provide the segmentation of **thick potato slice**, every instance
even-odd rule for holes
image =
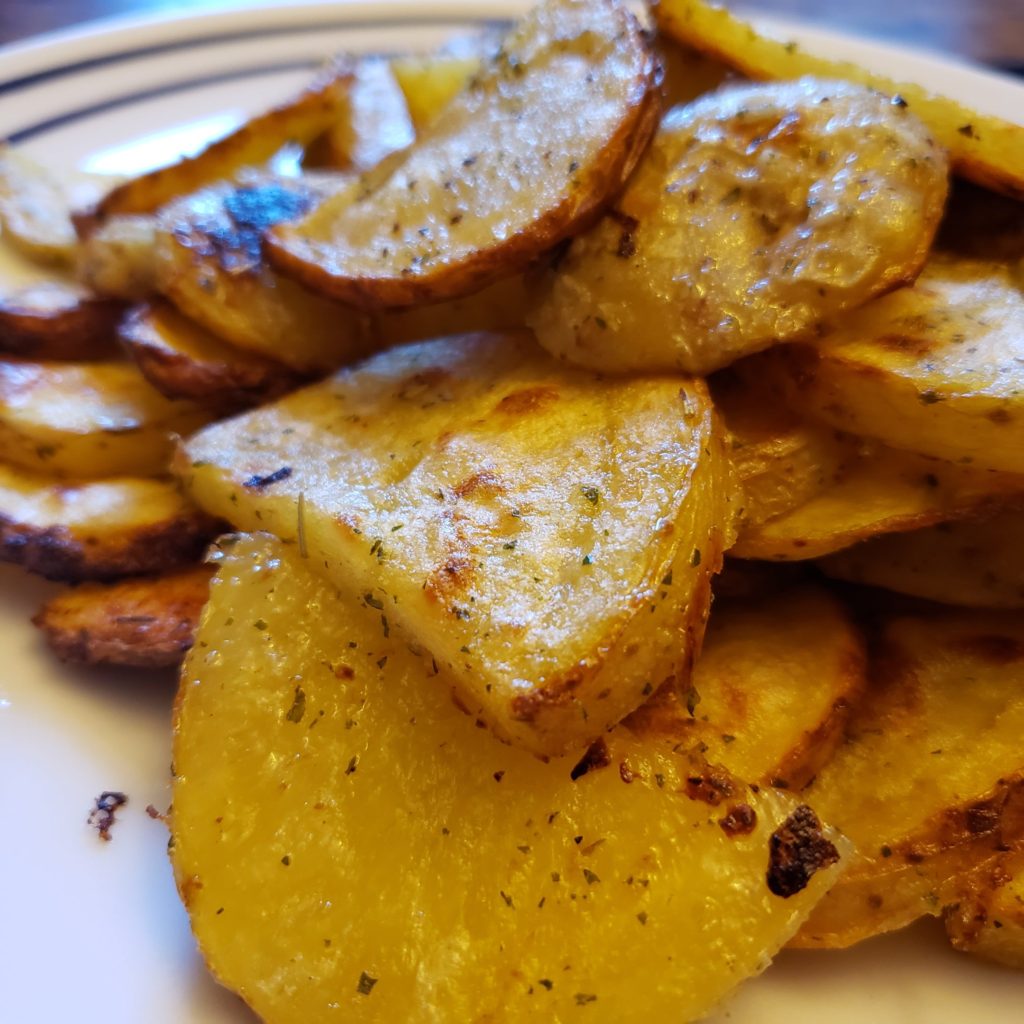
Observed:
[[[841,463],[828,486],[803,504],[766,521],[745,523],[730,554],[738,557],[786,561],[819,558],[881,534],[900,533],[979,514],[1007,505],[1024,508],[1024,476],[977,469],[866,443],[853,445],[851,456]]]
[[[31,285],[0,297],[0,352],[37,359],[67,359],[84,360],[109,357],[116,349],[115,332],[124,308],[119,303],[97,298],[79,286],[55,280]]]
[[[119,334],[121,340],[145,377],[161,394],[173,399],[188,399],[219,409],[238,409],[272,399],[298,386],[303,378],[282,364],[223,342],[165,302],[156,301],[134,308],[122,323]]]
[[[961,883],[958,902],[946,910],[943,920],[952,945],[959,950],[1019,969],[1024,967],[1024,844],[1017,843],[1011,850],[997,854],[967,874]]]
[[[474,74],[481,70],[482,56],[453,54],[434,54],[429,56],[415,55],[395,57],[390,64],[391,70],[403,94],[416,135],[428,129],[440,113],[467,85]]]
[[[395,349],[322,383],[199,433],[184,446],[177,469],[202,507],[244,529],[263,529],[304,544],[313,567],[347,586],[351,581],[387,621],[401,622],[459,682],[459,701],[501,736],[544,755],[580,748],[633,709],[667,678],[683,686],[703,633],[711,581],[731,536],[731,489],[720,431],[703,381],[660,376],[616,382],[556,364],[524,334],[466,336]]]
[[[122,576],[163,571],[197,558],[209,538],[216,534],[217,524],[201,512],[166,481],[120,478],[91,482],[63,481],[0,464],[0,558],[50,578],[70,581],[115,579]]]
[[[616,0],[548,0],[523,18],[465,89],[452,100],[393,172],[354,200],[348,194],[327,200],[298,224],[280,225],[268,234],[268,257],[282,270],[342,300],[367,309],[395,307],[459,297],[524,268],[529,261],[582,227],[628,176],[654,128],[658,110],[658,64],[633,16]]]
[[[327,68],[298,96],[266,113],[251,118],[227,136],[213,143],[196,155],[129,180],[111,191],[96,206],[96,220],[100,222],[116,215],[153,213],[172,200],[233,176],[239,169],[263,165],[287,143],[306,145],[334,125],[344,113],[347,95],[353,75],[351,64],[343,61]]]
[[[848,62],[827,59],[805,52],[799,45],[759,34],[751,25],[733,16],[727,9],[701,0],[657,0],[653,9],[660,30],[677,41],[723,61],[749,77],[757,79],[793,79],[809,74],[859,83],[895,98],[922,119],[939,143],[949,151],[954,171],[962,176],[1015,197],[1024,198],[1024,166],[1020,155],[1024,148],[1024,126],[976,112],[947,97],[935,94],[915,83],[892,79]]]
[[[901,593],[955,605],[988,608],[1024,609],[1024,511],[1012,509],[981,518],[940,524],[926,529],[876,538],[825,558],[819,565],[828,576],[857,583],[883,587]]]
[[[345,96],[344,109],[339,121],[307,147],[303,160],[304,166],[363,172],[376,167],[385,157],[410,145],[414,139],[414,129],[403,93],[388,62],[380,58],[364,58],[354,63],[352,79]]]
[[[951,880],[965,867],[1024,835],[1024,753],[1020,740],[1024,717],[1024,623],[1019,615],[957,611],[894,618],[882,627],[878,655],[873,659],[868,690],[849,722],[848,739],[803,795],[854,842],[858,851],[850,869],[801,928],[796,944],[806,946],[845,946],[879,932],[901,927],[923,914],[938,914],[950,893]]]
[[[49,645],[61,660],[86,665],[97,664],[144,668],[170,667],[180,664],[192,643],[202,609],[208,597],[211,570],[203,565],[155,576],[135,578],[112,583],[87,584],[67,591],[49,600],[33,618],[33,622],[44,634]]]
[[[315,203],[316,191],[301,181],[280,181],[240,185],[224,183],[191,195],[165,209],[160,217],[157,240],[159,290],[190,318],[231,344],[283,363],[299,373],[324,372],[350,361],[367,348],[367,328],[363,317],[270,270],[261,257],[261,234],[272,224],[297,217]]]
[[[295,547],[247,537],[225,553],[198,636],[183,673],[175,717],[172,855],[176,878],[201,949],[213,973],[270,1024],[323,1020],[336,1011],[351,1021],[622,1021],[634,1018],[638,990],[651,1020],[692,1020],[704,1014],[744,978],[757,973],[835,879],[840,841],[786,794],[751,788],[673,748],[668,739],[615,729],[578,764],[575,757],[543,761],[500,743],[447,700],[444,676],[398,629],[385,638],[377,610],[313,577]]]
[[[664,734],[693,747],[697,743],[709,762],[723,765],[735,776],[781,788],[799,790],[808,784],[842,741],[845,722],[860,698],[866,682],[864,641],[841,603],[820,586],[784,589],[752,600],[715,601],[701,656],[694,669],[689,690],[683,697],[671,686],[664,687],[625,720],[626,726],[644,735]]]
[[[550,275],[528,320],[545,348],[568,361],[611,372],[675,370],[704,374],[778,342],[812,336],[821,323],[915,278],[927,255],[947,194],[946,158],[917,119],[884,97],[856,85],[807,78],[793,83],[732,85],[667,114],[629,186],[594,228],[575,240]]]
[[[817,342],[773,351],[772,359],[789,403],[849,432],[877,438],[893,446],[979,466],[1011,472],[1024,473],[1024,287],[1004,264],[936,255],[912,288],[901,289],[846,317],[840,327]]]
[[[98,295],[107,296],[131,302],[140,301],[154,293],[157,287],[156,219],[147,215],[112,217],[89,234],[81,243],[76,271],[79,280]]]
[[[52,363],[0,360],[0,451],[7,462],[60,477],[91,479],[120,475],[159,475],[166,472],[172,445],[172,435],[189,433],[210,420],[211,414],[191,403],[169,400],[150,386],[135,366],[127,362]]]

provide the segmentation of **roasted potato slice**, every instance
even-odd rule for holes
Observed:
[[[974,111],[945,96],[935,94],[915,83],[895,80],[850,63],[823,58],[806,52],[797,44],[761,35],[749,24],[733,16],[727,9],[701,0],[656,0],[653,11],[660,30],[680,43],[724,61],[748,77],[759,79],[789,79],[812,75],[859,83],[892,97],[920,117],[939,143],[949,151],[954,171],[982,185],[1024,199],[1024,167],[1020,155],[1024,148],[1024,126]]]
[[[961,883],[958,901],[944,913],[945,926],[951,942],[956,949],[1016,968],[1024,968],[1024,844],[1017,843],[1012,849],[997,854],[967,874]]]
[[[721,434],[703,381],[672,377],[611,382],[597,375],[560,366],[523,334],[473,335],[393,349],[314,387],[205,430],[184,445],[177,467],[199,504],[243,529],[264,529],[304,545],[316,570],[357,587],[386,623],[400,621],[460,681],[459,702],[503,737],[545,755],[580,748],[634,708],[669,676],[683,686],[703,633],[711,579],[731,538],[731,490]]]
[[[225,183],[203,190],[169,206],[160,217],[157,241],[159,290],[190,318],[229,343],[287,365],[295,373],[325,372],[352,360],[368,348],[368,328],[363,317],[272,271],[261,258],[261,236],[268,226],[298,216],[314,204],[317,193],[302,181],[280,181],[240,185]]]
[[[414,139],[414,128],[403,93],[388,62],[384,58],[363,58],[354,64],[353,77],[345,96],[344,109],[337,123],[316,139],[307,147],[303,160],[305,166],[361,172],[374,168],[387,156],[410,145]]]
[[[737,77],[725,63],[686,47],[679,46],[672,40],[659,35],[655,40],[656,49],[664,69],[663,91],[666,108],[689,103],[706,93],[714,91]]]
[[[165,302],[155,301],[135,308],[122,323],[119,336],[144,376],[161,394],[173,399],[187,399],[221,410],[242,408],[272,399],[298,386],[303,378],[282,364],[223,342]]]
[[[267,236],[268,257],[283,271],[343,301],[370,310],[460,297],[524,268],[532,259],[582,227],[628,176],[654,128],[658,111],[658,64],[634,18],[618,0],[548,0],[523,18],[465,89],[452,100],[393,173],[360,196],[329,198],[302,221],[273,228]]]
[[[342,61],[327,68],[298,96],[266,113],[251,118],[227,136],[213,143],[196,155],[129,180],[108,193],[96,206],[96,219],[100,223],[116,215],[153,213],[172,200],[233,176],[240,169],[264,164],[287,143],[306,145],[334,125],[344,113],[347,95],[353,75],[350,62]]]
[[[669,683],[625,720],[625,726],[645,736],[663,735],[691,747],[698,744],[709,762],[725,766],[734,776],[797,791],[808,784],[842,741],[845,722],[866,685],[864,641],[842,604],[821,587],[809,586],[777,591],[752,600],[715,601],[701,656],[694,669],[689,690],[683,696]]]
[[[1010,509],[989,516],[939,524],[925,529],[879,537],[823,559],[819,566],[828,576],[852,582],[877,586],[901,593],[954,605],[987,608],[1024,609],[1024,510]]]
[[[0,447],[4,460],[30,470],[79,479],[93,479],[118,475],[158,475],[166,473],[174,434],[187,434],[210,420],[212,414],[191,403],[169,400],[149,385],[135,366],[127,362],[51,363],[4,360],[0,362]]]
[[[841,463],[829,486],[803,504],[766,521],[745,523],[730,554],[738,557],[787,561],[819,558],[881,534],[900,533],[984,513],[1007,505],[1024,508],[1024,476],[976,469],[868,443],[856,444],[850,457]]]
[[[156,220],[151,215],[112,217],[87,236],[81,244],[77,266],[77,278],[97,294],[133,302],[145,299],[157,290],[157,277]]]
[[[161,571],[194,560],[217,530],[217,523],[202,513],[171,484],[165,481],[122,478],[91,482],[66,481],[0,464],[0,558],[50,578],[71,581],[114,579],[123,576]]]
[[[84,360],[108,357],[116,351],[116,329],[124,309],[119,303],[97,298],[82,288],[70,283],[55,280],[30,285],[0,297],[0,352],[37,359],[67,359]]]
[[[876,438],[888,444],[942,458],[1010,472],[1024,472],[1024,447],[1020,425],[1024,412],[1024,292],[1021,281],[1002,263],[934,255],[914,287],[901,289],[845,317],[841,326],[818,341],[777,350],[764,365],[768,374],[773,364],[789,403],[846,431]]]
[[[201,950],[215,975],[270,1024],[321,1020],[335,1008],[349,1021],[626,1020],[634,1018],[638,987],[651,1020],[692,1020],[708,1011],[744,978],[757,973],[834,880],[843,842],[787,794],[749,787],[656,739],[617,728],[577,764],[575,756],[544,761],[501,743],[445,699],[446,681],[398,629],[384,637],[378,610],[312,576],[296,547],[248,537],[225,553],[176,704],[171,854],[177,882]]]
[[[428,56],[410,55],[393,58],[390,64],[391,70],[403,94],[416,135],[428,129],[440,113],[467,85],[474,74],[481,70],[482,58],[476,55],[434,54]]]
[[[823,322],[915,278],[925,260],[948,193],[946,158],[917,119],[884,97],[854,84],[807,79],[789,83],[733,85],[666,114],[647,154],[615,206],[558,261],[527,320],[543,346],[563,359],[608,372],[675,370],[704,374],[778,342],[812,336]]]
[[[940,913],[954,875],[1024,834],[1024,752],[1019,741],[1024,722],[1024,622],[1018,614],[941,611],[897,618],[883,624],[866,694],[851,718],[846,742],[802,795],[854,842],[858,850],[849,870],[817,908],[798,934],[796,945],[820,947],[845,946],[879,932],[900,927],[923,915]]]
[[[79,664],[93,665],[97,664],[144,668],[172,667],[180,664],[192,643],[202,609],[208,597],[211,570],[202,565],[154,576],[135,578],[112,583],[87,584],[67,591],[49,600],[31,620],[44,634],[49,645],[61,660]]]

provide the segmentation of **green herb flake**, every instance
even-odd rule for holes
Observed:
[[[377,983],[378,979],[363,971],[360,976],[357,986],[357,992],[362,995],[366,996],[370,995],[374,987]]]
[[[507,907],[514,909],[514,905],[512,897],[504,892],[503,890],[499,890],[500,895]]]
[[[296,685],[294,693],[293,703],[286,714],[286,720],[297,724],[301,721],[305,714],[306,702],[306,697],[303,689],[300,685]]]
[[[372,593],[368,592],[364,595],[364,602],[369,606],[377,610],[383,610],[383,601],[377,598]]]
[[[695,710],[701,699],[700,695],[695,686],[691,685],[685,693],[685,702],[688,714],[691,718],[695,718]]]
[[[582,993],[576,993],[574,996],[575,1002],[577,1006],[582,1006],[596,1001],[598,997],[594,994]]]
[[[662,579],[662,585],[668,586],[672,585],[673,579],[673,574],[670,568],[666,575]]]
[[[588,566],[592,565],[592,559],[589,554],[583,557],[582,562],[581,561],[582,566]]]
[[[358,755],[353,755],[350,759],[344,773],[347,776],[356,772],[358,763]]]
[[[599,489],[595,486],[581,486],[581,492],[584,498],[591,504],[595,506],[599,503],[600,495]]]
[[[646,925],[648,919],[648,915],[645,911],[641,911],[636,915],[637,919],[642,925]]]
[[[701,565],[702,555],[700,548],[695,548],[691,558],[691,567],[697,567]]]
[[[546,978],[538,979],[538,983],[547,990],[551,991],[553,987],[553,981]]]
[[[589,885],[599,884],[601,880],[598,875],[588,868],[583,868],[583,875]]]
[[[284,866],[290,866],[291,862],[290,856],[286,855],[281,858],[281,864]]]
[[[258,630],[262,631],[267,629],[267,625],[266,621],[261,618],[253,623],[254,628]]]

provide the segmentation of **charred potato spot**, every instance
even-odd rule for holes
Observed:
[[[769,850],[769,865],[766,877],[769,890],[775,895],[787,899],[804,889],[816,872],[839,861],[839,852],[833,842],[822,833],[822,825],[812,809],[806,805],[800,805],[770,837]]]

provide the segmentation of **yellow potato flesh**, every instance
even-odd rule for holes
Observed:
[[[664,740],[616,729],[603,744],[608,763],[583,771],[574,758],[543,761],[498,742],[450,703],[444,680],[398,629],[384,636],[378,611],[310,575],[296,547],[246,537],[224,554],[197,640],[184,669],[175,722],[172,855],[177,881],[208,964],[218,979],[241,995],[268,1024],[321,1020],[337,1012],[350,1021],[624,1021],[634,1016],[639,993],[652,1020],[691,1020],[704,1014],[745,977],[757,973],[837,876],[835,868],[814,871],[834,854],[833,835],[808,828],[790,852],[810,852],[811,884],[785,899],[768,890],[771,838],[798,805],[786,794],[752,789],[717,773],[726,795],[714,806],[690,797],[708,771]],[[729,835],[721,823],[741,801],[757,818],[750,832]]]
[[[76,269],[78,279],[97,294],[130,301],[137,301],[148,297],[157,290],[156,222],[154,217],[145,215],[112,217],[81,240]]]
[[[60,476],[89,479],[118,475],[158,475],[166,473],[174,434],[187,434],[210,420],[211,415],[189,402],[171,401],[152,388],[132,364],[116,362],[70,363],[43,363],[9,360],[0,361],[0,449],[4,459],[21,467]]]
[[[1024,848],[1018,843],[1013,850],[996,855],[965,876],[957,904],[947,911],[945,922],[947,932],[954,947],[962,951],[1015,968],[1024,968]]]
[[[397,57],[391,61],[391,69],[403,93],[416,133],[420,134],[428,128],[441,112],[467,84],[472,76],[482,65],[479,57],[451,55],[432,55],[428,57],[410,56]]]
[[[731,537],[731,491],[720,432],[703,382],[677,377],[652,377],[616,382],[556,364],[525,335],[469,335],[392,350],[314,387],[201,432],[185,446],[177,469],[199,504],[243,529],[265,529],[292,541],[302,532],[313,566],[338,582],[355,581],[389,619],[402,622],[460,682],[460,700],[501,735],[545,755],[580,748],[630,711],[670,676],[682,685],[703,633],[710,580]]]

